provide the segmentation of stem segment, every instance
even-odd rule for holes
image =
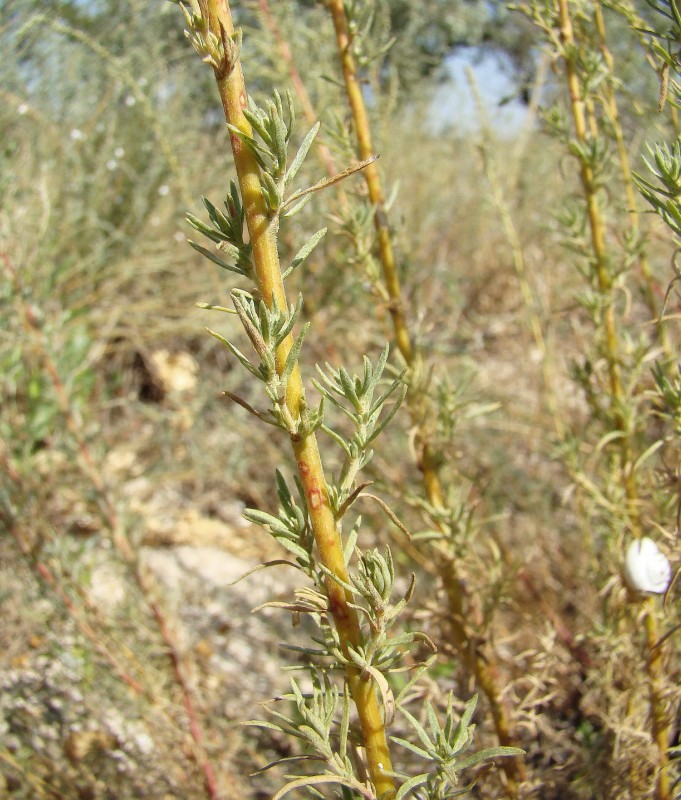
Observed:
[[[288,308],[280,267],[276,241],[277,231],[276,220],[270,218],[262,196],[259,169],[252,155],[235,134],[230,134],[231,144],[249,232],[258,289],[265,303],[270,307],[275,300],[280,308]],[[309,515],[321,563],[341,581],[349,582],[340,535],[328,498],[327,488],[316,438],[313,433],[302,437],[292,436],[291,441],[299,476],[304,488]],[[392,800],[396,793],[395,783],[388,774],[392,769],[386,733],[379,702],[371,678],[363,675],[357,667],[348,664],[346,669],[349,686],[358,714],[365,747],[369,775],[381,800]],[[242,69],[239,60],[228,64],[226,59],[215,75],[226,119],[232,125],[250,136],[251,127],[243,113],[247,100]],[[351,607],[352,597],[337,581],[330,578],[325,581],[330,610],[344,653],[349,660],[349,648],[361,645],[362,637],[357,612]],[[211,31],[225,43],[235,34],[228,0],[201,0],[202,11],[208,17]],[[303,384],[297,366],[288,381],[286,404],[294,419],[298,419],[305,405]],[[290,336],[280,345],[277,355],[277,370],[281,372],[294,341]]]
[[[378,243],[379,254],[389,298],[389,309],[393,322],[396,343],[406,363],[411,366],[414,359],[414,351],[404,314],[402,296],[377,164],[371,163],[364,172],[370,200],[375,210],[374,219]],[[336,34],[347,95],[355,122],[360,160],[365,160],[375,155],[372,141],[368,116],[356,67],[351,48],[352,40],[347,25],[343,0],[329,0],[328,5],[331,13]]]
[[[467,669],[472,674],[489,701],[500,744],[513,746],[517,744],[512,731],[512,723],[498,686],[497,668],[480,652],[468,630],[464,618],[465,598],[455,561],[445,547],[438,547],[436,556],[440,562],[439,571],[448,598],[450,634]],[[369,198],[375,210],[374,219],[379,257],[389,301],[388,307],[392,318],[395,342],[408,367],[415,371],[421,358],[412,342],[407,322],[378,168],[374,161],[364,171]],[[343,0],[326,0],[333,21],[346,92],[356,131],[359,158],[364,161],[374,155],[370,124],[352,48],[352,36],[349,30]],[[434,412],[428,397],[418,390],[407,394],[407,403],[417,428],[418,462],[426,497],[431,506],[439,511],[447,509],[438,473],[438,460],[432,446],[429,420],[433,418]],[[517,793],[517,782],[526,780],[524,765],[518,758],[503,759],[502,766],[507,778],[509,793],[514,797]],[[443,522],[436,521],[434,525],[445,534],[448,530]]]
[[[592,167],[581,159],[580,176],[586,201],[598,290],[606,301],[603,327],[605,354],[608,365],[610,399],[614,425],[620,433],[620,476],[625,489],[629,522],[636,536],[641,536],[641,524],[637,482],[631,456],[631,437],[624,411],[626,398],[622,388],[621,371],[618,353],[618,334],[612,297],[613,281],[608,261],[605,236],[605,226],[598,201],[598,193]],[[657,626],[654,607],[651,600],[644,617],[646,641],[653,738],[658,748],[658,761],[659,769],[656,786],[656,800],[670,800],[671,796],[668,771],[668,757],[667,753],[669,732],[664,702],[661,691],[661,650],[657,643]],[[561,42],[565,49],[564,64],[576,137],[580,144],[587,143],[589,135],[596,135],[597,126],[594,113],[589,114],[575,60],[570,54],[576,48],[568,0],[558,0]],[[595,25],[601,41],[601,47],[605,48],[605,32],[598,2],[596,5]],[[617,120],[614,100],[606,106],[615,121]],[[625,177],[628,162],[624,159]],[[589,121],[591,132],[586,128]]]

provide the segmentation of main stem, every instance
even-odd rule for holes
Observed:
[[[384,279],[390,300],[389,309],[393,322],[396,343],[406,363],[412,365],[414,358],[414,349],[410,338],[403,308],[402,296],[378,169],[373,161],[364,171],[370,200],[375,210],[374,219],[380,259],[383,269]],[[375,155],[370,130],[369,120],[355,63],[351,48],[352,39],[348,30],[343,0],[329,0],[328,4],[336,33],[347,96],[355,122],[360,160],[369,159]]]
[[[326,585],[329,607],[348,665],[346,669],[348,682],[359,719],[366,753],[368,771],[380,800],[392,800],[397,792],[394,780],[388,774],[392,768],[386,733],[378,698],[370,676],[363,676],[358,668],[350,664],[349,649],[361,646],[362,638],[357,611],[351,607],[352,597],[334,578],[327,578]],[[279,308],[288,308],[280,267],[276,239],[276,221],[270,218],[261,192],[260,175],[256,161],[237,135],[229,134],[248,227],[258,288],[264,302],[270,307],[275,300]],[[349,583],[340,535],[330,504],[316,437],[313,433],[302,437],[292,436],[291,441],[299,476],[304,488],[310,520],[321,563],[342,582]],[[243,113],[247,100],[241,63],[237,60],[234,64],[225,64],[214,70],[226,120],[249,136],[252,128]],[[228,40],[235,34],[228,0],[201,0],[202,11],[209,19],[211,31],[220,38]],[[305,406],[304,391],[300,374],[296,367],[288,382],[286,404],[294,419],[299,418]],[[293,341],[290,335],[277,350],[277,368],[281,374]]]
[[[605,110],[611,124],[616,143],[629,215],[630,229],[636,240],[640,234],[640,222],[631,167],[615,93],[611,80],[604,80],[603,85],[603,102]],[[602,4],[602,0],[594,0],[594,23],[601,52],[610,77],[614,76],[615,72],[614,58],[608,46]],[[643,280],[643,297],[654,320],[658,318],[659,310],[655,295],[656,288],[646,254],[642,252],[639,259],[639,263]],[[660,319],[658,327],[660,343],[668,360],[671,358],[671,346],[665,322]]]
[[[465,599],[455,562],[445,548],[438,548],[437,556],[441,559],[438,569],[448,597],[450,633],[467,670],[474,675],[490,704],[497,734],[500,744],[511,746],[516,744],[511,721],[499,688],[496,666],[473,643],[464,620]],[[413,368],[418,365],[418,353],[411,340],[407,322],[377,163],[373,162],[363,171],[369,198],[375,210],[374,222],[377,238],[378,254],[389,299],[389,309],[392,319],[395,341],[408,367]],[[346,92],[356,131],[359,159],[364,160],[375,155],[367,110],[352,49],[352,36],[349,30],[343,0],[326,0],[333,21]],[[439,511],[444,511],[446,506],[438,474],[437,459],[433,450],[427,428],[427,422],[433,415],[431,404],[425,395],[409,392],[407,402],[418,429],[418,466],[421,472],[425,493],[430,504]],[[526,779],[524,766],[519,759],[504,759],[502,766],[507,778],[509,794],[517,795],[517,782]],[[442,532],[446,532],[446,524],[436,521],[436,525]]]
[[[636,478],[631,462],[630,436],[624,415],[624,399],[617,350],[617,331],[612,300],[612,277],[609,269],[605,241],[605,228],[599,206],[593,172],[590,166],[581,160],[580,175],[587,204],[587,211],[591,233],[591,240],[595,261],[598,291],[608,300],[604,321],[605,348],[608,365],[611,403],[615,425],[622,435],[620,441],[620,474],[626,492],[629,519],[635,535],[641,536],[641,525]],[[657,643],[657,625],[654,606],[650,602],[645,610],[644,623],[645,627],[653,737],[658,748],[658,761],[659,769],[656,786],[656,800],[671,800],[667,755],[669,727],[661,689],[661,651]],[[578,72],[574,61],[566,51],[564,62],[576,137],[581,144],[587,143],[587,116]],[[562,43],[569,50],[574,50],[575,43],[569,8],[569,0],[558,0]]]
[[[603,325],[605,352],[608,370],[610,400],[615,426],[622,435],[620,439],[620,471],[627,498],[628,516],[635,532],[640,535],[640,513],[638,503],[638,492],[630,455],[630,438],[624,411],[625,398],[622,386],[618,353],[618,335],[612,293],[613,286],[605,239],[605,227],[598,199],[598,194],[592,167],[580,158],[580,178],[585,198],[591,239],[591,248],[594,256],[597,287],[600,294],[606,301]],[[575,61],[567,52],[564,59],[566,79],[577,141],[583,145],[587,144],[588,136],[586,106]],[[558,0],[562,42],[569,51],[575,48],[574,34],[569,11],[568,0]]]
[[[401,289],[383,195],[380,176],[376,163],[372,161],[364,170],[364,176],[370,200],[375,210],[374,221],[376,231],[379,257],[389,301],[389,309],[392,319],[395,342],[408,367],[413,369],[417,363],[417,352],[411,340],[404,309]],[[352,38],[348,29],[343,0],[328,0],[328,7],[333,21],[346,91],[355,126],[358,145],[358,156],[363,161],[375,156],[371,135],[369,120],[355,61],[351,50]],[[414,399],[410,391],[407,401],[417,425],[419,445],[418,466],[421,471],[427,498],[431,505],[441,510],[445,507],[441,485],[438,477],[436,459],[425,428],[425,421],[432,416],[428,404]]]
[[[652,732],[654,740],[658,748],[658,762],[659,770],[657,778],[656,795],[656,800],[671,800],[672,796],[671,781],[669,771],[669,761],[667,753],[670,739],[670,728],[668,715],[665,706],[663,690],[663,674],[662,649],[659,643],[659,636],[654,598],[648,598],[645,613],[644,622],[648,655],[648,672],[650,683],[649,689],[652,714]]]

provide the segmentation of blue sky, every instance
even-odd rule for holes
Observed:
[[[514,100],[499,107],[500,101],[513,93],[514,85],[502,69],[498,57],[486,55],[478,58],[478,51],[471,48],[448,59],[447,68],[450,79],[437,90],[433,103],[432,112],[435,123],[445,126],[452,125],[459,130],[466,131],[476,130],[479,126],[479,119],[465,72],[466,66],[471,66],[475,74],[477,85],[492,126],[499,135],[516,133],[528,110],[521,102]]]

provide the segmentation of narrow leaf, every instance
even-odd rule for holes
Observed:
[[[422,785],[427,781],[429,776],[428,773],[422,773],[411,778],[401,785],[395,797],[395,800],[403,800],[408,797],[415,788]]]
[[[234,586],[251,575],[261,570],[276,566],[289,566],[294,568],[299,571],[302,571],[299,565],[284,559],[274,559],[270,561],[260,563],[237,578],[226,585],[230,586]]]
[[[294,179],[303,163],[316,136],[320,128],[320,122],[317,122],[306,135],[285,175],[285,185],[288,185]]]
[[[282,208],[286,209],[283,213],[283,218],[289,218],[293,216],[302,210],[306,206],[310,199],[310,195],[307,195],[290,207],[288,203],[284,203]]]
[[[217,244],[225,241],[225,235],[215,230],[191,213],[187,213],[185,218],[191,227]]]
[[[328,775],[323,776],[305,777],[300,777],[293,780],[288,783],[273,796],[271,800],[279,800],[287,794],[296,789],[306,787],[310,787],[321,784],[326,784],[335,783],[361,792],[365,798],[372,798],[374,795],[361,790],[361,787],[354,781],[350,781],[340,776]]]
[[[435,746],[434,744],[423,727],[415,717],[408,712],[405,708],[401,708],[402,715],[404,715],[416,732],[424,747],[431,751],[435,751]],[[399,741],[405,746],[410,746],[401,740]],[[425,757],[430,758],[427,752]]]
[[[275,724],[268,721],[262,720],[246,720],[244,721],[240,721],[236,723],[240,726],[258,727],[260,728],[274,730],[284,734],[286,732],[283,728]]]
[[[303,302],[302,294],[299,293],[295,307],[291,308],[289,314],[288,319],[284,325],[279,331],[276,338],[277,347],[286,338],[293,328],[302,308]]]
[[[192,248],[214,263],[222,268],[243,276],[248,275],[245,271],[235,264],[230,264],[226,262],[206,248],[200,245],[192,240],[188,240],[188,242]]]
[[[223,336],[212,329],[206,328],[207,332],[227,347],[246,369],[252,374],[260,380],[262,380],[262,376],[259,370],[251,364],[249,360],[232,344]]]
[[[309,328],[311,323],[307,321],[296,338],[292,347],[287,356],[283,371],[282,370],[281,380],[285,386],[298,361],[304,338]]]
[[[637,458],[632,467],[632,472],[633,472],[640,468],[644,462],[650,458],[658,449],[664,445],[664,440],[658,440],[649,447]]]
[[[377,438],[391,421],[400,408],[407,394],[407,386],[404,385],[394,405],[393,405],[388,413],[365,441],[366,446]]]
[[[387,390],[383,392],[379,398],[373,403],[368,414],[370,415],[374,413],[379,407],[385,403],[387,399],[391,396],[400,385],[405,386],[403,382],[404,371],[396,378]]]
[[[321,240],[327,232],[327,227],[321,229],[311,236],[298,252],[291,263],[288,269],[283,273],[282,278],[286,278],[298,267],[302,264],[302,263]]]
[[[240,139],[248,149],[255,159],[261,169],[266,172],[268,168],[262,154],[263,152],[267,152],[264,148],[260,146],[256,140],[246,134],[237,127],[229,123],[226,123],[228,129]]]
[[[242,514],[243,518],[264,528],[274,534],[285,536],[292,536],[296,533],[291,530],[280,519],[258,509],[249,509],[244,510]]]
[[[391,736],[390,739],[397,744],[401,745],[420,757],[426,760],[431,760],[430,753],[423,749],[415,745],[411,742],[403,739],[399,737]]]
[[[243,113],[246,118],[253,128],[254,128],[264,141],[270,143],[270,138],[269,133],[263,122],[259,113],[254,110],[246,108]]]
[[[195,307],[203,310],[207,310],[218,311],[230,314],[236,315],[236,311],[230,308],[218,305],[214,305],[206,302],[195,302]]]
[[[289,763],[303,761],[310,761],[319,762],[321,757],[314,755],[296,755],[283,757],[271,762],[252,773],[250,773],[250,778],[261,774],[276,766]]]
[[[469,767],[474,766],[482,762],[498,757],[521,756],[525,754],[523,750],[518,748],[505,746],[499,746],[493,748],[485,749],[475,753],[468,757],[456,763],[455,768],[457,772]]]

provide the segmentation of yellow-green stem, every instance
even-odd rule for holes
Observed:
[[[622,389],[617,352],[617,332],[611,295],[612,289],[612,278],[608,268],[605,241],[605,229],[598,204],[592,169],[582,160],[581,165],[581,179],[587,203],[587,210],[591,233],[592,245],[596,265],[598,290],[608,300],[604,322],[605,346],[609,370],[611,401],[615,423],[622,435],[620,442],[621,474],[627,499],[629,521],[636,536],[641,536],[640,516],[636,478],[631,462],[629,434],[623,412],[624,395]],[[668,744],[668,726],[661,689],[661,651],[657,644],[658,638],[654,609],[651,605],[646,611],[645,622],[653,738],[657,744],[659,770],[656,785],[656,800],[670,800],[667,748]],[[579,142],[583,144],[587,141],[587,118],[578,74],[573,59],[566,53],[565,68],[576,135]],[[572,50],[575,44],[568,4],[569,0],[558,0],[562,43]]]
[[[637,196],[635,190],[628,152],[621,123],[617,101],[611,80],[605,80],[603,84],[603,101],[605,110],[611,124],[616,143],[632,233],[637,239],[640,232],[640,220],[637,208]],[[597,34],[602,55],[610,76],[614,75],[614,59],[608,46],[601,0],[594,0],[594,24]],[[655,295],[655,285],[645,252],[640,254],[639,263],[644,282],[644,294],[646,303],[653,319],[658,319],[659,310]],[[671,354],[667,327],[662,319],[659,324],[660,342],[667,357]]]
[[[464,599],[462,586],[451,554],[438,547],[437,554],[443,559],[440,572],[447,593],[450,616],[449,623],[452,636],[469,672],[475,675],[477,683],[487,697],[491,707],[497,735],[501,744],[512,745],[517,744],[511,732],[509,715],[497,686],[496,669],[471,642],[463,619]],[[408,366],[415,367],[418,362],[418,355],[410,337],[383,196],[380,175],[376,164],[372,163],[365,169],[364,174],[370,200],[375,209],[375,224],[379,256],[388,297],[396,344]],[[333,21],[346,92],[354,123],[358,144],[358,156],[362,160],[372,157],[374,153],[368,114],[352,49],[352,38],[348,28],[343,0],[326,0]],[[421,472],[426,498],[435,509],[445,510],[446,506],[438,474],[437,460],[431,444],[426,422],[433,413],[425,398],[414,397],[411,391],[406,399],[417,425],[418,465]],[[514,797],[517,793],[517,782],[525,779],[525,767],[519,759],[504,759],[502,766],[507,778],[509,794]],[[438,523],[437,527],[444,531],[444,525]]]
[[[592,167],[582,159],[580,163],[580,177],[585,198],[591,239],[591,247],[594,258],[598,291],[606,301],[603,323],[604,346],[608,368],[610,399],[616,429],[621,432],[620,443],[621,476],[627,498],[628,516],[635,533],[640,534],[640,516],[636,478],[631,463],[629,434],[624,413],[625,396],[622,387],[618,354],[618,335],[612,293],[612,275],[609,267],[605,236],[605,227],[599,204],[597,188]],[[574,60],[567,52],[564,59],[565,71],[576,138],[580,144],[585,145],[588,140],[587,126],[595,127],[595,116],[587,113],[587,105],[582,95],[580,80]],[[574,49],[575,43],[569,8],[569,0],[558,0],[562,43],[568,51]]]
[[[655,598],[650,598],[647,602],[644,620],[648,658],[648,671],[650,683],[650,699],[652,715],[652,734],[658,749],[658,763],[659,771],[657,779],[655,800],[671,800],[672,796],[669,771],[668,751],[670,736],[670,721],[666,711],[662,688],[663,678],[662,649],[659,643],[659,635],[655,607]]]
[[[370,200],[375,210],[375,222],[380,260],[382,265],[384,278],[390,300],[389,309],[393,322],[396,343],[406,363],[410,366],[414,359],[414,351],[404,313],[402,296],[377,164],[372,163],[364,171]],[[351,48],[352,40],[348,29],[343,0],[329,0],[328,4],[334,24],[347,96],[352,112],[355,124],[360,160],[366,160],[375,155],[371,135],[369,121],[360,81]]]
[[[409,333],[390,231],[386,213],[379,170],[373,161],[364,171],[365,179],[370,200],[375,209],[375,226],[377,234],[378,252],[386,288],[396,344],[408,367],[415,367],[417,360],[417,354]],[[361,160],[370,159],[374,154],[369,119],[351,46],[352,40],[348,29],[343,0],[327,0],[334,26],[346,91],[355,126],[358,143],[358,155]],[[422,474],[427,499],[435,508],[444,509],[444,499],[437,472],[436,460],[424,421],[431,416],[430,409],[416,413],[411,393],[407,401],[417,422],[418,466]]]
[[[270,306],[275,299],[280,308],[287,307],[276,242],[276,223],[269,215],[261,193],[259,169],[253,156],[236,135],[231,134],[231,144],[247,222],[259,291],[264,301]],[[339,531],[328,498],[327,488],[315,434],[302,437],[291,436],[299,475],[304,489],[312,528],[320,559],[328,571],[344,582],[349,581]],[[396,792],[394,780],[387,774],[392,768],[386,733],[379,702],[370,676],[363,676],[357,667],[347,666],[347,678],[360,722],[366,753],[368,771],[380,800],[391,800]],[[243,113],[247,100],[241,64],[238,60],[214,71],[227,122],[250,135],[251,127]],[[352,596],[330,577],[326,583],[330,611],[346,656],[350,647],[357,647],[362,641],[357,611],[351,607]],[[228,0],[202,0],[201,5],[214,35],[228,40],[235,34]],[[300,374],[297,368],[290,377],[287,390],[286,403],[293,418],[298,418],[304,408],[304,393]],[[281,345],[277,353],[277,367],[280,373],[293,343],[290,335]]]
[[[406,318],[391,236],[386,213],[380,176],[376,163],[372,162],[364,171],[364,175],[370,200],[375,209],[375,226],[377,234],[378,252],[389,301],[389,309],[392,317],[395,341],[408,367],[415,367],[417,359],[417,352],[411,340]],[[334,26],[346,91],[354,122],[358,143],[358,155],[361,160],[372,158],[374,152],[368,115],[356,66],[351,47],[352,43],[342,0],[327,0]],[[415,411],[411,393],[407,400],[417,421],[419,449],[418,466],[422,473],[427,500],[436,508],[444,509],[444,500],[437,472],[437,463],[423,423],[431,409]]]

